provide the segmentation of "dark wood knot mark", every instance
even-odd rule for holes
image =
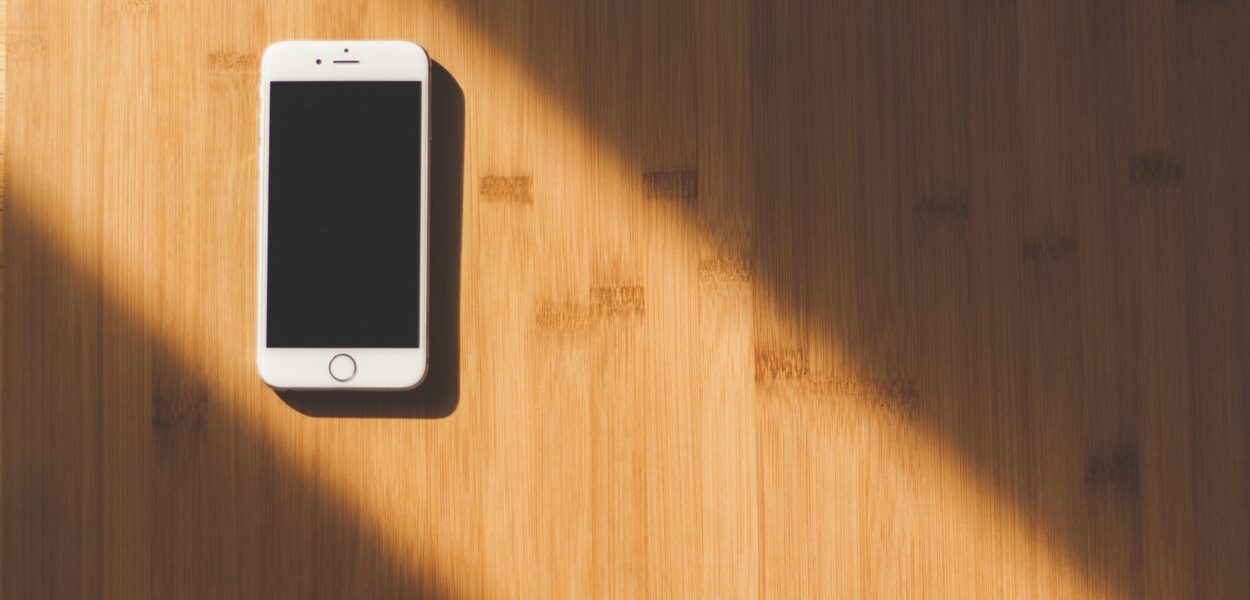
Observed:
[[[153,429],[158,432],[179,433],[189,431],[196,431],[202,428],[208,408],[208,390],[203,380],[193,374],[188,372],[162,348],[154,349],[152,377],[151,416]]]
[[[1023,243],[1023,254],[1025,259],[1039,261],[1043,260],[1064,258],[1074,254],[1077,247],[1075,236],[1067,235],[1046,235],[1039,238],[1027,240]]]
[[[697,172],[693,170],[675,170],[671,171],[651,171],[643,173],[643,183],[645,198],[650,199],[658,199],[687,202],[695,200],[698,194]]]
[[[1183,169],[1179,158],[1169,153],[1139,153],[1129,157],[1129,167],[1130,181],[1135,185],[1149,187],[1162,187],[1179,185],[1183,180]]]
[[[158,386],[152,401],[152,427],[158,431],[173,430],[199,430],[203,425],[207,408],[207,393],[201,386],[191,384],[174,386]]]
[[[591,311],[594,317],[617,317],[642,316],[645,312],[644,288],[640,286],[612,286],[610,287],[595,287],[590,290],[590,300]]]
[[[207,60],[210,70],[218,72],[237,73],[255,73],[258,69],[259,61],[255,53],[248,53],[226,52],[225,51],[208,53]]]
[[[705,285],[717,285],[746,284],[751,282],[752,274],[750,262],[738,259],[728,258],[708,259],[700,261],[698,273],[699,283]]]
[[[846,378],[809,381],[808,392],[813,396],[852,400],[865,404],[882,412],[900,417],[909,418],[915,415],[918,409],[920,398],[915,377],[895,377],[891,378]]]
[[[809,372],[807,359],[804,351],[796,349],[790,350],[764,350],[755,352],[755,381],[796,381],[806,378]]]
[[[527,204],[532,204],[533,200],[532,189],[532,178],[527,175],[501,176],[496,175],[490,175],[479,178],[479,193],[481,198],[486,201],[515,202]]]
[[[1085,475],[1085,483],[1090,487],[1112,486],[1136,489],[1140,478],[1140,471],[1138,455],[1136,449],[1127,445],[1121,445],[1108,452],[1091,456],[1087,460]]]
[[[544,302],[539,306],[536,316],[537,325],[541,328],[560,332],[577,331],[583,330],[588,324],[590,320],[589,312],[585,306],[575,302]]]
[[[913,215],[923,221],[957,221],[967,219],[970,213],[969,203],[965,194],[932,194],[925,197],[913,205]]]

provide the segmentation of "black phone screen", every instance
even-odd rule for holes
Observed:
[[[419,348],[420,274],[421,82],[378,81],[282,82],[270,82],[268,181],[267,347],[281,348]]]

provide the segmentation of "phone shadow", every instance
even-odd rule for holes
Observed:
[[[464,92],[453,76],[439,63],[431,61],[431,110],[429,239],[429,363],[426,378],[416,389],[393,392],[339,391],[275,391],[279,398],[296,411],[309,417],[438,419],[450,416],[459,405],[460,351],[460,287],[464,146]]]

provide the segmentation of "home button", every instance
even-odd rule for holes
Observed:
[[[338,354],[332,358],[329,364],[329,370],[332,377],[337,381],[344,382],[351,380],[356,373],[356,364],[353,358],[346,354]]]

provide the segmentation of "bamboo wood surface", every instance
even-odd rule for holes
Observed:
[[[1250,15],[1250,3],[1233,0],[793,0],[352,0],[6,0],[0,450],[0,591],[5,598],[477,597],[1235,598],[1250,588]],[[413,39],[442,67],[434,82],[432,380],[411,395],[274,394],[253,368],[257,65],[267,43],[295,39]]]

